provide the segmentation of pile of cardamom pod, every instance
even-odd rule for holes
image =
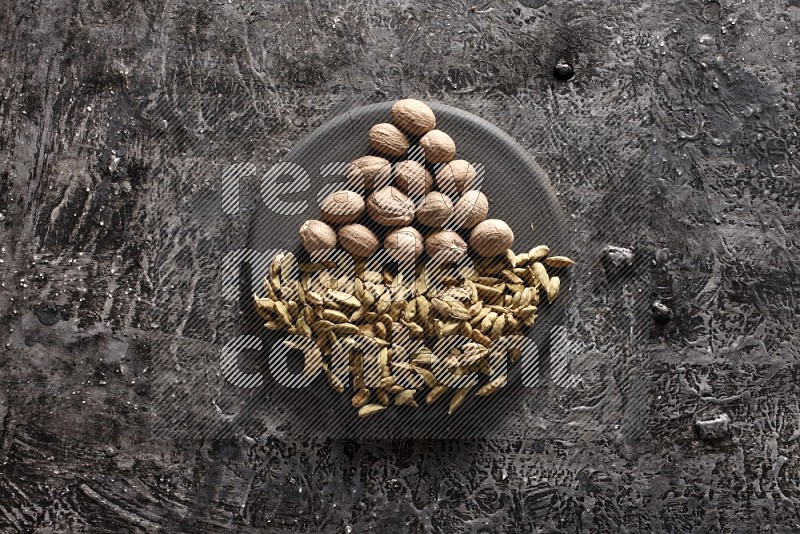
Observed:
[[[548,256],[550,249],[542,244],[525,253],[517,254],[510,250],[501,256],[479,260],[474,266],[457,268],[432,280],[424,264],[418,264],[411,281],[390,269],[368,270],[366,260],[356,259],[354,276],[333,276],[339,265],[333,259],[299,264],[292,253],[275,256],[264,282],[265,296],[254,296],[256,310],[266,320],[265,327],[290,334],[284,345],[305,351],[305,373],[315,375],[321,371],[335,390],[343,394],[351,376],[353,392],[352,403],[361,418],[381,411],[390,405],[418,407],[417,394],[426,388],[425,403],[430,404],[451,392],[449,413],[453,413],[476,387],[478,396],[488,396],[506,385],[506,364],[515,362],[521,353],[520,347],[502,340],[521,337],[524,329],[533,326],[542,299],[552,302],[559,293],[560,279],[547,271],[569,268],[574,262],[565,256]],[[483,386],[465,378],[474,375],[485,375]],[[500,366],[498,358],[507,358]]]

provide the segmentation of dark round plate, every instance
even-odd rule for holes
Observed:
[[[568,273],[558,273],[562,278],[561,294],[554,305],[540,305],[538,322],[526,334],[538,345],[537,361],[519,362],[512,367],[508,386],[498,393],[485,399],[472,396],[453,416],[447,416],[448,397],[442,398],[433,407],[422,403],[416,411],[409,408],[390,409],[361,421],[350,404],[350,394],[335,395],[321,376],[308,391],[278,391],[282,387],[267,379],[264,387],[276,389],[270,401],[304,406],[293,413],[291,424],[295,432],[329,436],[386,437],[481,437],[502,425],[521,402],[535,402],[546,391],[551,333],[563,322],[565,302],[569,292]],[[541,244],[549,245],[553,254],[570,254],[568,223],[548,177],[523,147],[491,123],[464,111],[438,103],[428,103],[437,116],[437,128],[447,132],[456,142],[457,158],[481,165],[484,171],[481,188],[490,200],[490,218],[504,219],[515,232],[514,250],[519,253]],[[293,204],[295,213],[266,202],[259,203],[250,227],[248,247],[258,250],[282,248],[302,257],[297,231],[305,220],[319,217],[318,199],[344,181],[341,171],[349,161],[374,152],[369,147],[367,133],[373,124],[390,121],[391,101],[358,108],[333,118],[300,142],[281,161],[295,164],[283,168],[294,168],[295,177],[286,177],[285,182],[297,181],[298,171],[309,187],[296,186],[297,192],[281,194],[282,199]],[[540,373],[537,387],[524,387],[519,378],[523,364],[526,373]],[[261,329],[259,334],[265,342],[267,354],[280,335]],[[252,272],[259,280],[265,273]],[[416,395],[424,399],[424,389]]]

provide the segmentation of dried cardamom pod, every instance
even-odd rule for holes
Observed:
[[[416,296],[416,304],[418,317],[421,324],[427,323],[429,316],[430,304],[426,297],[422,295]]]
[[[448,412],[449,415],[452,415],[459,406],[461,406],[469,393],[473,388],[473,386],[469,386],[467,387],[458,389],[451,400]]]
[[[507,249],[505,252],[505,256],[508,263],[513,267],[515,267],[516,261],[516,256],[512,249]]]
[[[528,252],[529,260],[531,262],[536,262],[544,258],[548,255],[550,251],[549,247],[543,245],[535,247]]]
[[[522,279],[514,273],[508,269],[504,269],[500,274],[507,282],[514,284],[522,284],[524,283]]]
[[[359,334],[359,328],[355,324],[349,323],[338,323],[333,327],[333,332],[340,336],[355,335]]]
[[[297,261],[295,255],[290,252],[285,254],[280,263],[280,268],[279,273],[282,287],[290,286],[293,282],[292,277],[295,273],[294,272],[297,268]]]
[[[504,315],[499,315],[496,319],[492,325],[491,331],[489,337],[493,340],[498,339],[502,334],[504,330],[506,322]]]
[[[373,325],[374,327],[375,337],[385,340],[387,336],[387,330],[385,324],[378,322]]]
[[[387,389],[395,385],[395,381],[393,377],[391,376],[387,376],[389,377],[382,377],[379,383],[379,387],[382,388]]]
[[[411,366],[415,372],[421,377],[428,387],[435,388],[439,383],[434,374],[430,371],[416,365]]]
[[[375,284],[383,284],[383,277],[380,272],[372,271],[367,270],[362,273],[362,278],[364,282],[369,282]]]
[[[557,276],[550,278],[549,284],[546,287],[548,302],[552,303],[556,298],[559,292],[560,286],[560,278]]]
[[[280,289],[281,284],[280,277],[280,272],[281,262],[284,256],[284,253],[278,253],[275,257],[269,267],[269,271],[268,276],[269,284],[273,292],[278,293]]]
[[[480,297],[490,299],[501,297],[505,288],[505,284],[499,284],[491,287],[481,284],[475,284],[476,289]]]
[[[549,276],[543,264],[539,262],[535,262],[530,268],[535,276],[538,280],[542,286],[547,287],[549,283]]]
[[[343,393],[345,389],[345,385],[330,369],[327,363],[323,363],[322,368],[323,372],[332,388],[338,393]]]
[[[492,326],[497,319],[498,313],[491,310],[483,319],[480,324],[479,328],[481,332],[485,334],[489,332]]]
[[[411,335],[415,337],[422,336],[424,333],[424,329],[419,325],[417,323],[403,320],[399,322],[407,327]]]
[[[383,410],[387,407],[380,404],[366,404],[361,407],[358,412],[358,417],[367,417]]]
[[[306,292],[306,298],[309,303],[319,306],[323,305],[324,301],[323,297],[318,293],[310,290]]]
[[[391,301],[387,298],[382,298],[377,302],[376,308],[377,314],[383,314],[387,313],[390,309],[391,305]]]
[[[306,337],[311,337],[312,333],[311,329],[306,322],[304,317],[300,316],[297,320],[295,326],[297,330],[299,335]]]
[[[416,298],[412,298],[412,299],[405,303],[404,316],[407,321],[412,321],[416,318],[417,310],[417,302]]]
[[[380,405],[384,406],[388,406],[390,403],[390,399],[386,390],[382,389],[378,389],[376,392],[376,397]]]
[[[527,306],[520,309],[515,312],[518,317],[525,319],[535,314],[537,310],[537,306]]]
[[[335,301],[350,307],[357,308],[362,305],[361,301],[349,293],[343,291],[335,290],[329,290],[328,295]]]
[[[511,314],[506,314],[505,319],[507,327],[511,329],[512,330],[518,330],[520,327],[520,323],[518,319]]]
[[[478,391],[475,395],[482,397],[488,396],[497,391],[506,385],[507,381],[507,376],[503,374],[482,387]]]
[[[287,326],[293,326],[293,320],[291,316],[285,303],[281,301],[277,301],[275,304],[275,310],[280,318],[282,319]]]
[[[478,327],[479,323],[480,325],[484,319],[492,310],[488,307],[484,307],[479,310],[478,314],[474,316],[470,323],[474,327]]]
[[[259,298],[254,295],[254,301],[257,309],[260,309],[268,311],[274,311],[275,307],[275,301],[269,298]]]
[[[368,308],[366,306],[362,306],[356,310],[350,315],[349,322],[356,324],[362,321],[366,316],[368,312]]]
[[[477,329],[473,329],[472,334],[472,339],[477,342],[486,347],[491,346],[492,340],[488,337],[483,334]]]
[[[552,256],[545,259],[544,263],[551,267],[556,268],[567,268],[573,266],[575,262],[571,259],[567,257],[563,256]]]
[[[332,330],[335,325],[336,324],[332,322],[327,320],[321,319],[316,321],[311,324],[312,329],[315,333],[320,334]]]
[[[468,309],[461,307],[453,306],[450,310],[449,315],[451,318],[463,321],[468,321],[472,319],[472,316]]]
[[[357,391],[354,395],[351,400],[352,405],[356,408],[360,408],[364,406],[369,400],[370,396],[370,389],[362,388]]]
[[[461,321],[460,334],[465,338],[469,339],[472,337],[473,329],[473,328],[468,321],[463,321],[462,323]]]
[[[326,320],[330,321],[334,323],[346,323],[349,321],[349,317],[345,314],[337,310],[325,309],[322,313],[322,318]]]
[[[374,325],[370,324],[359,324],[357,328],[358,328],[359,334],[369,338],[374,338],[375,334]]]
[[[417,409],[418,406],[414,398],[416,391],[415,389],[404,389],[395,395],[395,405],[407,405]]]
[[[431,301],[431,305],[437,312],[445,317],[449,315],[451,307],[448,303],[438,298],[432,298]]]
[[[449,389],[449,387],[444,385],[440,385],[435,387],[427,394],[426,399],[426,403],[429,405],[433,404],[437,399],[446,393]]]
[[[511,292],[512,295],[517,292],[521,292],[527,287],[522,283],[518,284],[514,283],[511,283],[507,285],[507,290]],[[504,295],[507,296],[509,295]]]

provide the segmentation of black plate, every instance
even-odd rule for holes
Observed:
[[[548,177],[523,147],[494,125],[469,113],[443,104],[429,103],[437,118],[437,128],[447,132],[456,142],[458,158],[482,164],[485,172],[481,187],[490,201],[490,218],[504,219],[515,232],[514,250],[520,253],[540,244],[547,244],[554,253],[568,254],[570,250],[568,224]],[[280,391],[281,386],[267,380],[264,388],[276,388],[269,396],[271,402],[286,402],[291,415],[290,429],[299,433],[332,436],[387,437],[480,437],[499,427],[520,403],[542,401],[547,382],[541,378],[538,388],[521,387],[518,364],[510,376],[510,385],[499,393],[486,399],[471,397],[464,406],[452,416],[447,416],[448,397],[431,407],[423,404],[416,411],[408,408],[392,409],[361,421],[350,404],[350,394],[335,395],[321,376],[310,391]],[[294,163],[306,172],[311,185],[309,190],[286,195],[286,200],[306,202],[308,209],[293,215],[278,214],[265,203],[260,203],[251,222],[248,247],[259,250],[282,248],[293,252],[302,258],[297,231],[305,220],[319,217],[318,198],[331,188],[331,183],[344,181],[341,175],[322,176],[321,168],[335,169],[360,156],[374,153],[369,147],[367,133],[372,124],[389,121],[392,101],[360,107],[330,120],[296,145],[282,161]],[[562,278],[561,295],[555,304],[540,306],[539,320],[527,334],[539,346],[539,360],[529,364],[543,376],[548,373],[549,349],[552,329],[562,324],[569,287],[568,273],[559,273]],[[261,328],[257,333],[266,343],[265,355],[281,336]],[[264,275],[263,266],[254,269],[253,276],[259,279]],[[424,390],[416,396],[423,399]]]

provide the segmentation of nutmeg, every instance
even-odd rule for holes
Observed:
[[[436,185],[440,190],[449,194],[462,193],[467,190],[471,189],[475,181],[477,173],[474,167],[468,162],[464,160],[453,160],[441,167],[436,175]]]
[[[421,101],[413,99],[404,99],[398,101],[392,106],[391,111],[392,120],[395,125],[402,130],[412,135],[419,136],[424,134],[433,129],[436,124],[436,118],[431,108]]]
[[[322,220],[329,223],[342,224],[352,222],[358,219],[364,211],[365,205],[363,198],[357,192],[346,190],[340,190],[330,194],[321,202],[320,207],[322,215]]]
[[[452,222],[459,227],[468,229],[473,227],[485,220],[488,215],[489,207],[488,199],[482,192],[475,190],[470,190],[463,194],[454,205]]]
[[[504,221],[497,219],[489,219],[480,223],[472,229],[469,240],[470,247],[478,254],[485,257],[490,257],[503,253],[513,245],[514,239],[514,235],[511,229]]]
[[[405,261],[417,259],[422,253],[423,249],[423,237],[415,228],[408,226],[392,230],[386,237],[384,241],[384,248],[389,256],[398,261]]]
[[[437,191],[432,191],[425,196],[417,205],[416,218],[424,225],[435,228],[443,226],[444,224],[452,214],[454,208],[452,200],[444,193]]]
[[[299,230],[299,234],[301,242],[304,248],[309,254],[319,250],[332,249],[336,248],[337,240],[336,232],[327,224],[318,220],[308,220],[303,223]]]
[[[444,263],[451,263],[459,260],[465,256],[468,249],[467,245],[458,233],[450,230],[438,230],[427,236],[424,244],[426,252],[431,259]]]
[[[362,188],[368,191],[377,187],[381,187],[387,184],[391,175],[391,165],[389,161],[383,158],[375,156],[364,156],[351,162],[347,171],[347,179],[348,183],[357,188]]]
[[[398,188],[410,196],[418,197],[427,194],[430,190],[433,184],[433,178],[430,172],[421,164],[412,160],[405,160],[394,165],[395,181]]]
[[[395,157],[404,155],[410,146],[407,138],[398,128],[391,124],[387,123],[381,123],[373,126],[369,132],[369,142],[373,149],[382,154]]]
[[[342,247],[352,255],[358,257],[368,257],[375,253],[379,247],[380,243],[376,235],[368,228],[360,224],[350,224],[342,227],[337,231],[338,240]]]
[[[405,226],[409,224],[413,221],[415,208],[414,203],[403,193],[397,188],[390,186],[386,186],[374,192],[367,198],[366,205],[367,212],[374,221],[385,226]]]
[[[431,130],[422,137],[419,141],[419,145],[423,150],[426,161],[433,163],[445,163],[451,161],[455,154],[455,144],[451,137],[445,133],[439,130]]]

